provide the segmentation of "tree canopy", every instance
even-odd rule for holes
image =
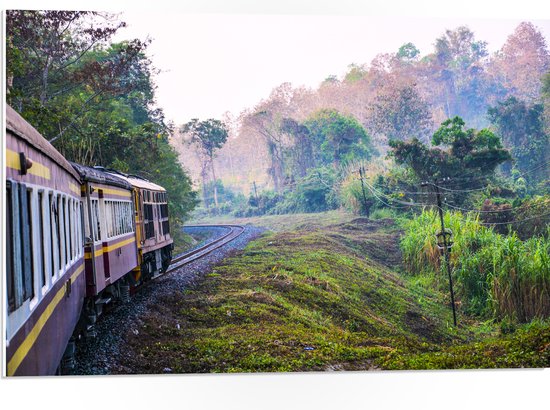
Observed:
[[[445,178],[458,179],[462,180],[467,179],[474,181],[474,185],[479,185],[492,176],[496,168],[502,163],[511,159],[509,151],[503,148],[499,137],[486,128],[479,131],[464,128],[465,124],[463,120],[457,116],[442,123],[440,128],[434,134],[431,141],[433,148],[428,147],[415,138],[407,142],[394,140],[389,142],[392,149],[391,154],[398,164],[403,164],[411,168],[419,180],[426,180],[431,181]]]
[[[342,161],[347,161],[357,158],[362,158],[367,159],[371,157],[374,151],[371,145],[370,138],[363,127],[356,119],[351,116],[342,115],[338,111],[329,109],[323,109],[310,116],[303,124],[308,128],[315,147],[314,156],[323,164],[332,164],[337,167]]]
[[[153,77],[156,71],[146,53],[148,42],[136,39],[113,44],[110,39],[125,24],[114,15],[96,12],[62,11],[8,11],[6,17],[7,41],[6,51],[7,63],[7,102],[28,121],[68,159],[86,165],[97,165],[143,176],[165,187],[169,196],[169,205],[172,218],[180,222],[187,218],[196,203],[196,194],[191,187],[191,180],[178,162],[176,154],[167,140],[172,127],[166,123],[162,110],[155,107]]]

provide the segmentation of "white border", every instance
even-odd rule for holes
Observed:
[[[137,409],[166,408],[170,405],[187,408],[259,409],[330,408],[412,408],[431,409],[496,408],[543,408],[548,405],[548,387],[550,383],[550,369],[542,370],[380,372],[374,373],[243,375],[209,375],[142,377],[91,377],[0,380],[0,394],[3,405],[15,408],[28,408],[36,406],[43,408],[92,409],[104,402],[110,407]],[[359,15],[357,14],[436,17],[518,18],[550,19],[550,4],[542,0],[516,0],[494,1],[464,0],[457,2],[406,0],[263,0],[183,0],[178,3],[162,0],[153,2],[122,0],[97,0],[93,2],[62,0],[3,0],[2,5],[6,8],[39,8],[112,10],[136,9],[141,10],[161,9],[189,13],[238,13]],[[5,219],[2,215],[2,255],[5,254]],[[5,79],[5,41],[2,41],[2,74]],[[5,130],[5,111],[2,102],[2,130]],[[108,399],[96,400],[99,393],[107,395]],[[5,81],[1,81],[3,97],[5,95]],[[5,183],[2,177],[1,188],[5,193]],[[3,36],[5,40],[5,24],[2,24]],[[0,298],[4,307],[4,291]],[[4,132],[1,143],[5,146]],[[2,348],[3,362],[6,354]],[[5,278],[1,282],[5,290]],[[5,322],[2,315],[2,331]]]

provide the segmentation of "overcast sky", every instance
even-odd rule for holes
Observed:
[[[503,45],[507,37],[522,20],[501,19],[497,20],[464,18],[456,19],[426,19],[395,17],[284,15],[217,15],[158,12],[123,12],[122,19],[130,25],[117,38],[150,36],[153,41],[149,49],[154,65],[162,71],[156,79],[158,104],[164,109],[168,118],[180,124],[192,118],[220,118],[226,110],[235,115],[267,97],[272,89],[283,82],[314,87],[331,74],[341,77],[351,63],[369,63],[378,53],[395,52],[404,43],[413,42],[424,55],[432,52],[435,39],[447,30],[466,25],[475,32],[477,39],[487,41],[489,50],[494,52]],[[530,20],[542,30],[545,37],[550,40],[550,20]]]
[[[474,31],[477,39],[487,41],[490,52],[499,49],[520,22],[526,20],[532,21],[550,41],[550,11],[543,1],[532,0],[512,1],[507,0],[495,1],[463,0],[456,2],[429,0],[277,0],[182,0],[176,4],[166,1],[96,0],[92,3],[72,0],[20,1],[5,0],[11,8],[93,9],[122,12],[121,17],[129,26],[117,34],[116,40],[151,37],[149,55],[161,73],[156,77],[158,106],[164,109],[168,119],[180,124],[192,118],[221,118],[226,111],[236,115],[267,97],[272,89],[284,82],[316,88],[329,74],[342,77],[351,63],[368,63],[379,53],[395,52],[404,43],[413,42],[424,56],[433,51],[434,40],[446,31],[465,24]]]

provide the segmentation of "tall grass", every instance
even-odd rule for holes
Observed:
[[[451,263],[454,278],[457,283],[457,294],[467,312],[475,314],[500,318],[507,316],[525,322],[537,317],[541,318],[550,316],[550,240],[548,236],[521,241],[515,233],[510,235],[501,235],[480,224],[477,218],[453,212],[446,212],[444,218],[446,226],[452,229],[454,245],[451,254]],[[435,274],[444,280],[441,264],[442,257],[436,245],[435,234],[440,228],[436,211],[426,211],[409,222],[401,242],[405,268],[413,274]]]

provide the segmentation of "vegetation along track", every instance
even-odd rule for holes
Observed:
[[[128,334],[137,335],[143,333],[142,326],[144,317],[150,315],[153,308],[169,304],[174,295],[194,287],[203,280],[204,274],[210,272],[213,266],[219,263],[230,254],[236,250],[243,249],[250,240],[256,238],[263,230],[249,225],[240,229],[234,226],[222,225],[200,225],[189,229],[206,229],[211,228],[214,237],[206,240],[196,248],[175,257],[174,260],[178,260],[178,269],[172,269],[170,274],[159,275],[151,285],[142,287],[132,298],[128,303],[118,304],[96,324],[97,337],[77,346],[76,364],[75,375],[125,374],[136,373],[132,369],[121,366],[121,362],[126,362],[130,360],[127,356],[132,354],[128,351],[126,339]],[[192,260],[188,259],[193,252],[195,256]]]

